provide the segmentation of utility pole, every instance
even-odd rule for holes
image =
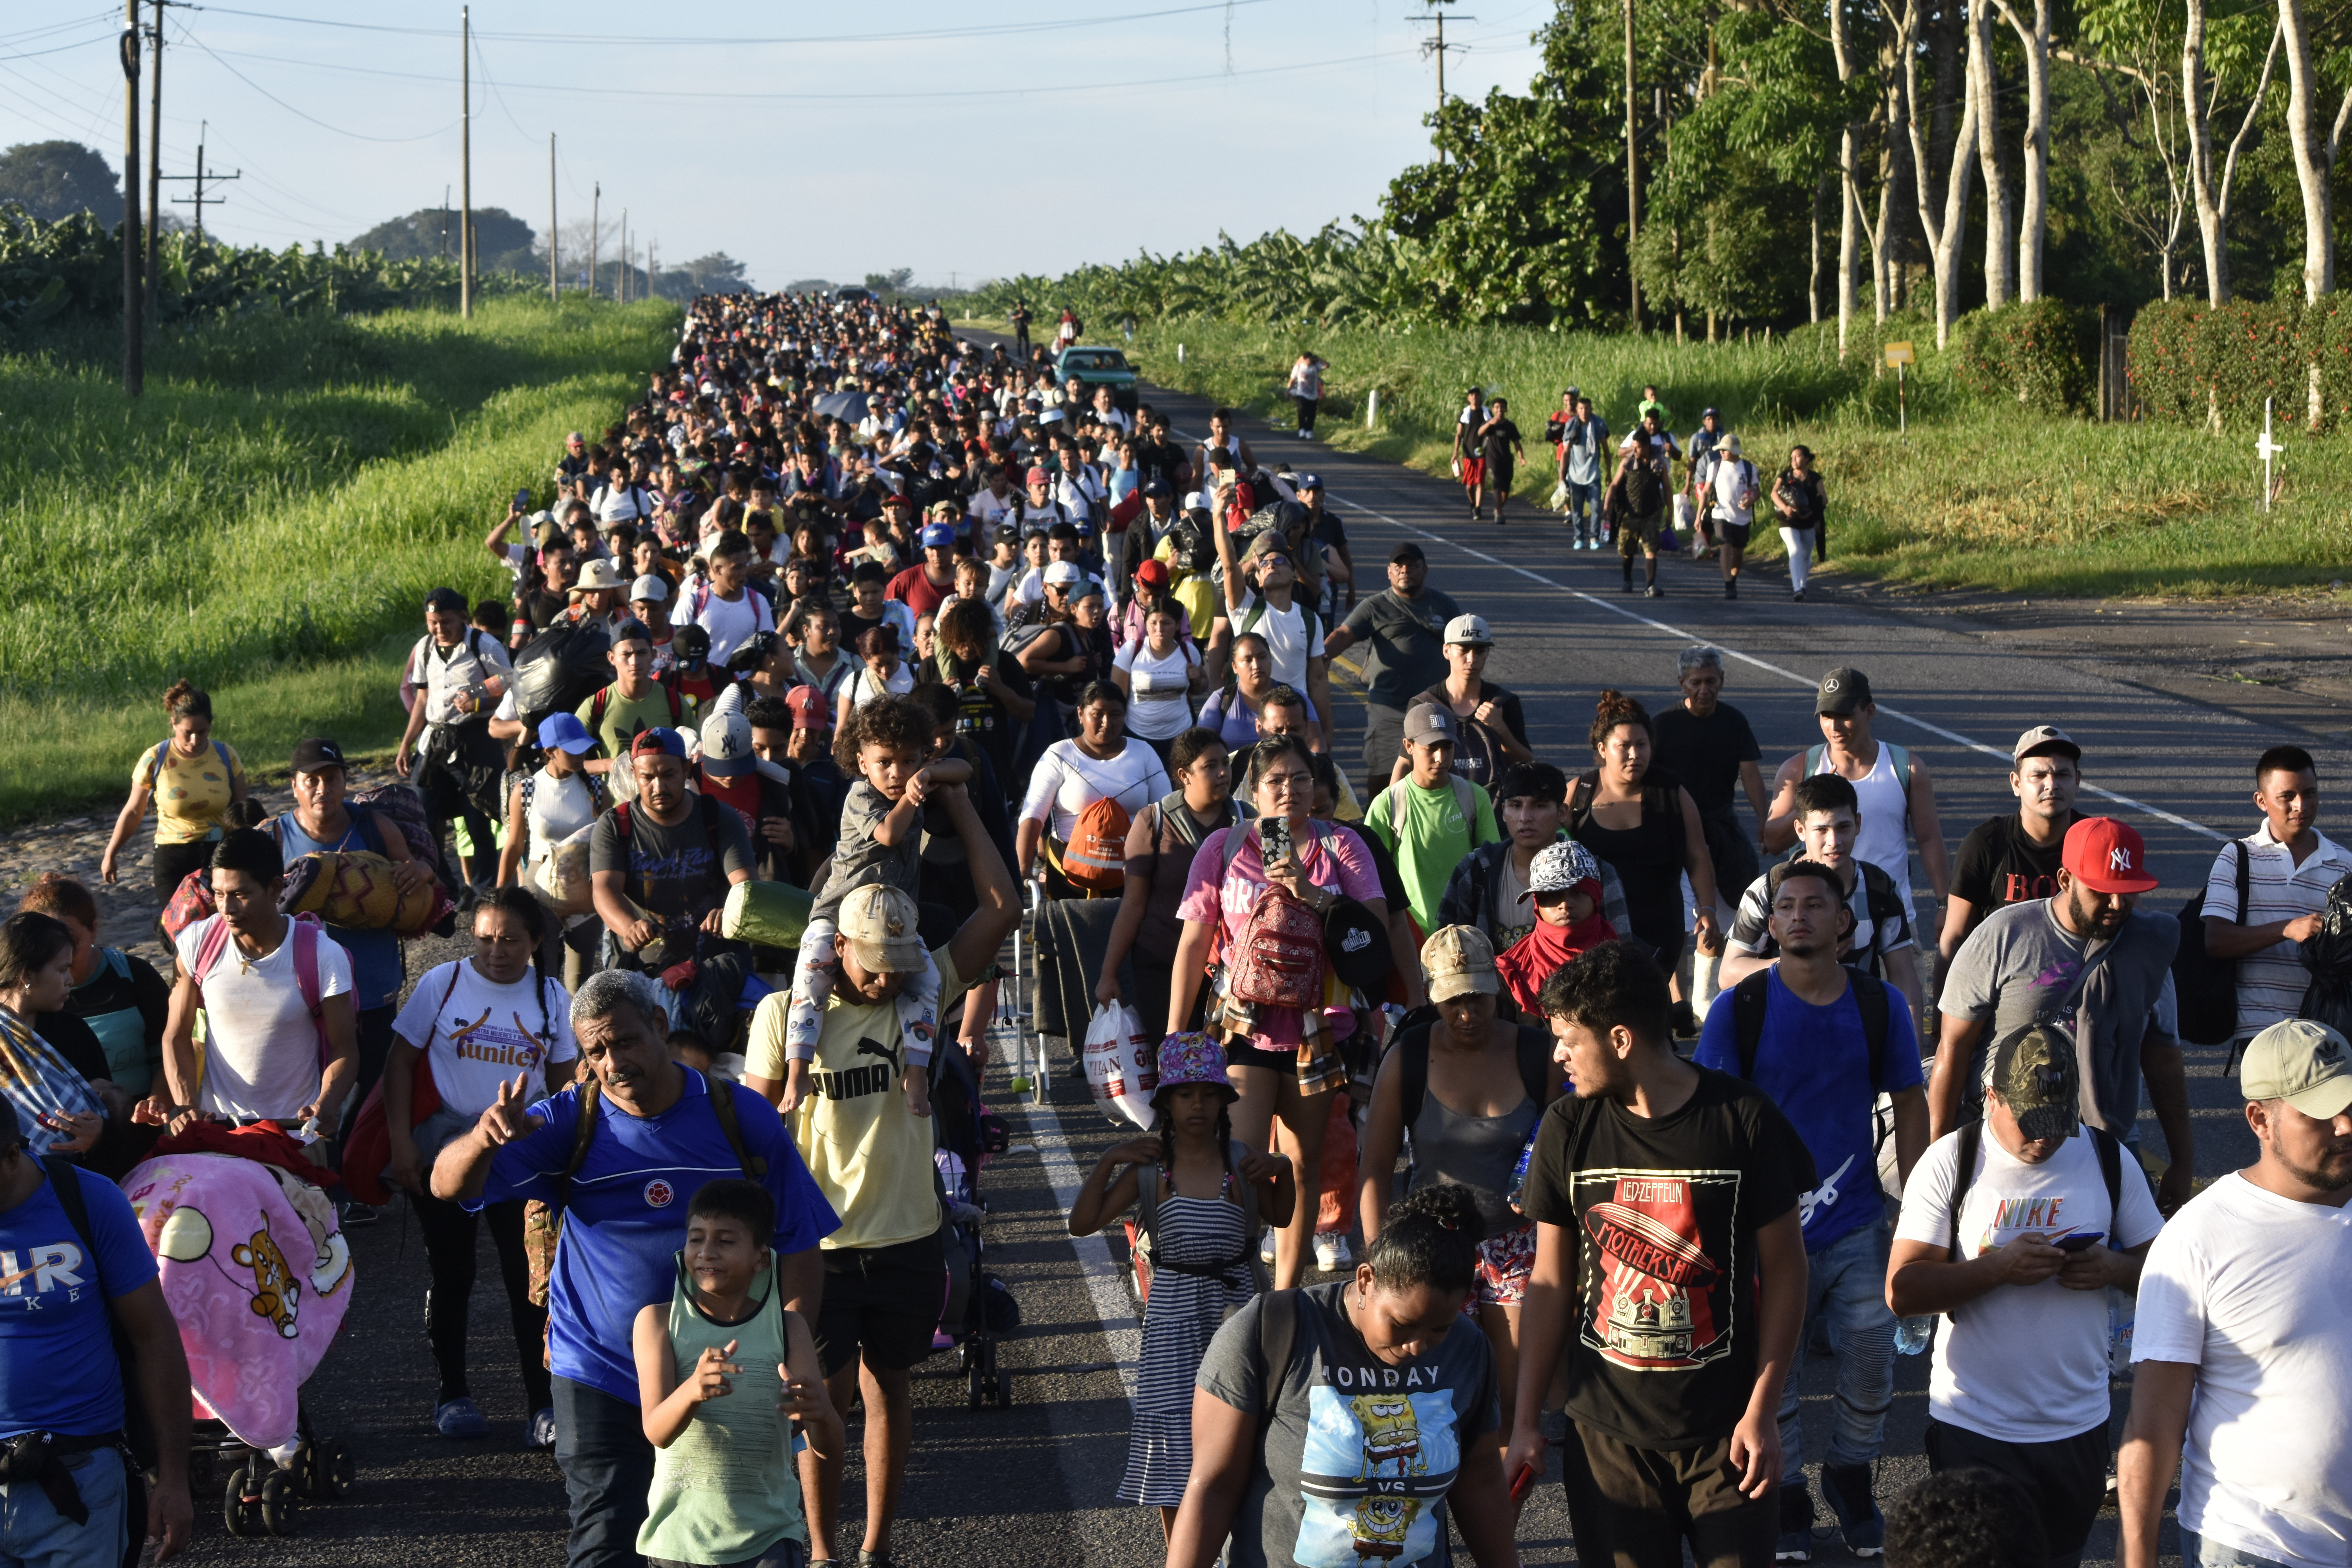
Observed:
[[[152,331],[157,325],[161,225],[161,80],[163,52],[163,0],[153,0],[149,126],[147,212],[149,219],[144,238],[143,318],[146,330]]]
[[[1628,244],[1630,314],[1633,331],[1642,331],[1641,289],[1631,267],[1631,255],[1638,237],[1640,197],[1640,167],[1637,137],[1634,0],[1624,0],[1625,141],[1628,180]]]
[[[601,255],[601,236],[599,213],[601,199],[601,182],[592,183],[592,220],[591,254],[588,273],[588,285],[591,297],[595,297],[598,289],[597,271]]]
[[[461,117],[460,247],[461,284],[461,318],[471,320],[474,279],[474,240],[470,200],[470,6],[462,6],[461,11],[461,90],[464,101]]]
[[[1445,13],[1443,7],[1454,0],[1425,0],[1432,8],[1430,16],[1419,19],[1434,21],[1434,38],[1423,41],[1419,47],[1423,58],[1434,57],[1436,70],[1437,111],[1441,119],[1446,97],[1444,79],[1445,57],[1449,47],[1444,39]],[[1446,161],[1443,139],[1438,141],[1438,161],[1442,164]],[[1463,16],[1458,20],[1476,20],[1475,16]],[[1467,46],[1456,44],[1450,47],[1464,48]]]
[[[449,199],[451,187],[445,182],[445,198],[442,212],[440,258],[445,262],[447,258],[447,246],[450,211]]]
[[[555,301],[560,297],[559,246],[557,224],[557,199],[556,134],[550,132],[550,220],[549,236],[551,301]]]
[[[208,132],[208,121],[202,121],[194,175],[163,175],[167,180],[192,180],[195,183],[194,198],[173,198],[173,205],[192,205],[194,210],[194,244],[200,250],[204,243],[204,209],[206,205],[221,205],[225,198],[206,195],[207,180],[215,184],[241,178],[241,171],[225,176],[208,173],[205,166],[205,138]]]
[[[125,0],[126,22],[119,42],[120,61],[125,82],[124,114],[125,174],[123,183],[124,216],[121,232],[123,268],[124,388],[127,395],[136,397],[143,391],[142,224],[140,184],[140,121],[138,90],[140,68],[139,0]]]
[[[629,298],[633,260],[633,254],[628,227],[628,210],[625,206],[622,211],[619,232],[622,266],[617,294],[618,302],[625,304]]]

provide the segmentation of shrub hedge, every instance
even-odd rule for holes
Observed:
[[[2352,416],[2352,299],[2332,295],[2313,305],[2298,301],[2235,301],[2214,310],[2196,301],[2179,300],[2148,305],[2137,313],[2128,340],[2127,372],[2147,416],[2240,428],[2259,428],[2266,398],[2273,402],[2276,428],[2331,429]],[[2313,368],[2318,369],[2317,406],[2313,405]]]
[[[1957,376],[1962,387],[1979,395],[2009,397],[2039,411],[2063,415],[2086,406],[2095,385],[2087,367],[2095,353],[2092,319],[2084,312],[2060,300],[2046,299],[2035,301],[2013,303],[1997,311],[1981,310],[1967,313],[1958,323]]]

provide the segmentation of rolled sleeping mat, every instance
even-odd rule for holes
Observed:
[[[810,890],[777,881],[754,879],[736,884],[730,890],[722,910],[722,934],[726,939],[785,949],[798,948],[815,901]]]

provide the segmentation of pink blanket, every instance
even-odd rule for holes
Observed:
[[[284,1458],[298,1445],[298,1390],[321,1359],[344,1317],[351,1297],[352,1266],[331,1205],[318,1190],[285,1181],[266,1164],[226,1155],[183,1153],[148,1160],[121,1183],[158,1262],[163,1293],[179,1325],[195,1395],[195,1416],[222,1420],[240,1441]]]

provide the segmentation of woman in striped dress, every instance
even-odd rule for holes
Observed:
[[[1132,1206],[1139,1206],[1138,1245],[1149,1250],[1150,1279],[1126,1473],[1116,1494],[1121,1500],[1159,1508],[1164,1532],[1171,1530],[1191,1468],[1191,1419],[1195,1375],[1211,1340],[1226,1316],[1267,1286],[1257,1248],[1264,1226],[1286,1224],[1297,1197],[1290,1163],[1232,1143],[1228,1108],[1234,1100],[1222,1047],[1203,1033],[1171,1035],[1160,1045],[1154,1098],[1159,1134],[1127,1141],[1106,1152],[1083,1184],[1068,1219],[1072,1236],[1089,1236]]]

